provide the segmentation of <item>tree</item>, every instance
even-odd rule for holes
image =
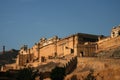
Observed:
[[[64,80],[65,74],[65,68],[60,67],[56,67],[52,70],[51,75],[52,76],[50,76],[52,80]]]
[[[19,71],[17,79],[20,80],[33,80],[33,78],[32,73],[33,75],[32,71],[34,71],[30,68],[26,68],[22,69]]]

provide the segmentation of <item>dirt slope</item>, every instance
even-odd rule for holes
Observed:
[[[105,59],[101,58],[78,58],[78,64],[76,69],[70,74],[65,77],[65,80],[120,80],[120,59],[107,59],[103,58]]]

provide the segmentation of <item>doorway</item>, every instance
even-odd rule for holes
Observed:
[[[78,54],[78,57],[83,57],[84,56],[84,52],[83,51],[79,51],[81,52]]]

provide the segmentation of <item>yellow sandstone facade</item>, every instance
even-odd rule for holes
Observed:
[[[113,49],[119,47],[120,47],[120,24],[119,26],[113,27],[111,32],[111,36],[105,37],[107,36],[99,35],[88,34],[80,33],[75,34],[62,38],[57,37],[59,36],[55,36],[53,37],[48,39],[46,38],[41,38],[39,42],[35,43],[36,44],[32,46],[34,47],[28,48],[27,44],[22,47],[21,48],[18,55],[16,59],[16,63],[14,65],[12,64],[5,65],[6,70],[10,68],[14,68],[19,69],[23,67],[23,68],[27,66],[27,65],[29,66],[36,67],[40,65],[41,63],[45,63],[49,62],[50,59],[60,59],[66,56],[71,54],[72,55],[79,57],[91,57],[95,55],[97,54],[95,53],[100,53],[102,51]]]
[[[89,34],[77,33],[61,39],[56,36],[53,37],[49,39],[43,38],[42,37],[38,43],[34,43],[36,44],[32,47],[33,48],[27,49],[27,46],[25,45],[21,48],[19,56],[19,61],[20,65],[24,65],[22,64],[25,63],[32,61],[38,60],[40,62],[44,62],[48,59],[52,58],[61,57],[71,54],[75,54],[73,55],[77,56],[75,55],[80,56],[92,56],[91,54],[95,52],[96,48],[96,43],[94,43],[98,41],[98,36],[96,35]],[[24,55],[28,56],[23,60],[23,57],[22,59],[23,55]],[[33,57],[29,57],[32,55],[33,55]]]
[[[25,65],[23,64],[36,61],[41,62],[46,62],[46,60],[51,59],[57,58],[59,57],[63,57],[70,54],[74,54],[76,56],[81,57],[79,56],[86,57],[94,56],[94,54],[99,52],[102,51],[113,48],[118,47],[120,46],[120,26],[116,26],[118,27],[114,27],[111,32],[111,36],[107,37],[106,37],[102,35],[98,35],[88,34],[80,33],[74,34],[64,38],[58,38],[58,36],[54,36],[54,37],[48,39],[46,38],[41,38],[39,42],[35,43],[35,45],[31,48],[28,49],[26,45],[23,46],[20,51],[18,57],[19,57],[17,62],[18,62],[19,65]]]
[[[120,47],[120,24],[119,26],[113,27],[111,32],[111,36],[107,37],[103,37],[99,38],[99,41],[97,43],[98,47],[97,52],[103,51],[106,50],[113,49],[119,47]]]

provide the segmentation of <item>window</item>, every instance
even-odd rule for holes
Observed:
[[[71,49],[71,53],[74,53],[74,49]]]
[[[41,62],[45,62],[45,57],[43,55],[41,58]]]
[[[118,36],[120,36],[120,30],[118,33]]]
[[[112,36],[114,37],[115,36],[115,32],[112,32]]]

